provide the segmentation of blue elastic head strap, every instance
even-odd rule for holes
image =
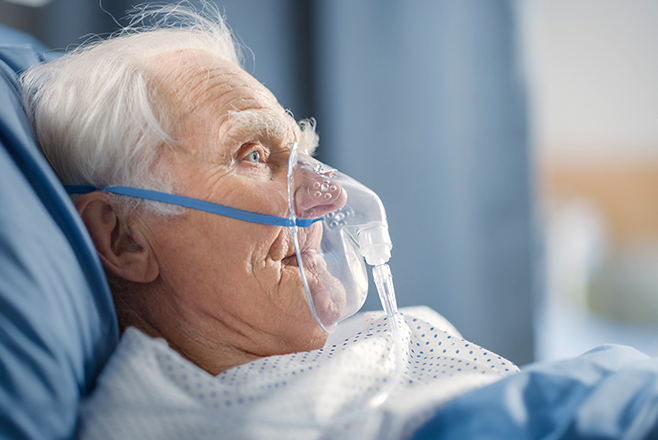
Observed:
[[[290,218],[278,217],[269,215],[250,212],[192,198],[150,190],[121,186],[116,186],[104,188],[87,185],[63,185],[68,194],[85,194],[100,190],[109,192],[114,194],[156,201],[185,207],[253,223],[268,225],[289,227],[294,226],[305,228],[309,227],[314,223],[323,219],[323,217],[313,219],[295,218],[294,221]]]

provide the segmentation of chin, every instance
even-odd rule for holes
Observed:
[[[317,329],[313,333],[313,337],[305,348],[298,351],[307,351],[316,350],[322,348],[325,344],[328,337],[328,333],[323,330],[316,324]]]

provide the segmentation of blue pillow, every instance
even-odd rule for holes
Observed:
[[[82,222],[61,185],[36,146],[25,114],[20,103],[20,95],[16,79],[17,73],[44,59],[42,53],[29,44],[0,44],[0,360],[0,438],[23,439],[73,438],[75,434],[78,404],[93,388],[97,376],[118,341],[118,327],[109,289],[100,262]]]
[[[47,47],[36,38],[29,34],[23,32],[4,25],[0,23],[0,44],[6,45],[9,44],[28,44],[40,52],[46,51]]]

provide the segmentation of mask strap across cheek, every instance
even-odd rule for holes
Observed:
[[[178,195],[137,188],[121,186],[115,186],[106,188],[89,185],[63,185],[68,194],[86,194],[97,191],[106,191],[114,194],[138,198],[170,204],[207,212],[218,215],[248,222],[266,225],[288,227],[296,226],[298,227],[307,228],[319,221],[323,220],[323,217],[313,219],[299,218],[292,219],[251,212],[225,206],[201,200]]]

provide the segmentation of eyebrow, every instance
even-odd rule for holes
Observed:
[[[236,134],[243,135],[253,135],[259,137],[263,137],[280,140],[284,144],[294,141],[295,135],[294,129],[284,122],[283,112],[279,112],[269,109],[248,109],[239,111],[229,111],[228,116],[228,120],[231,125],[227,135],[232,137]]]

